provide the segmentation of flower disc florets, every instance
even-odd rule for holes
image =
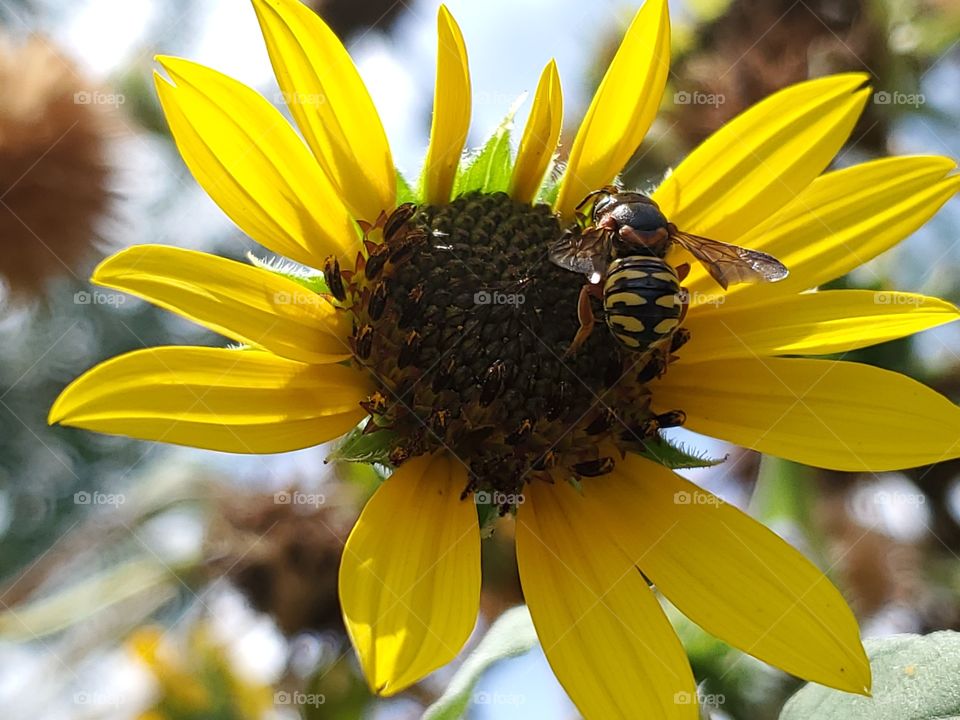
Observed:
[[[522,204],[503,194],[470,193],[445,206],[403,206],[383,224],[383,240],[353,272],[344,272],[346,303],[354,315],[353,350],[356,359],[371,372],[380,387],[364,405],[372,417],[368,430],[394,433],[390,461],[396,466],[412,456],[446,447],[471,468],[469,491],[487,491],[500,498],[519,497],[525,482],[539,474],[601,475],[612,469],[618,449],[634,448],[656,433],[638,354],[623,351],[605,328],[599,328],[574,355],[563,356],[579,327],[576,305],[583,279],[551,263],[546,250],[562,231],[558,220],[548,206]]]

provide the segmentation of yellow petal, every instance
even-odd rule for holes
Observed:
[[[129,248],[107,259],[95,270],[92,280],[97,284],[137,295],[161,307],[177,313],[233,340],[265,349],[284,358],[309,363],[333,363],[349,359],[351,353],[349,344],[350,324],[348,313],[337,309],[322,296],[307,289],[295,281],[266,270],[201,252],[157,245],[141,245]]]
[[[332,181],[338,193],[356,218],[375,222],[381,211],[389,212],[395,205],[396,179],[390,149],[380,118],[365,85],[345,48],[330,28],[311,10],[299,0],[254,0],[254,5],[277,78],[291,112],[311,148]]]
[[[724,360],[674,364],[652,390],[656,410],[681,409],[687,413],[687,428],[758,451],[814,466],[845,471],[884,471],[920,466],[960,456],[960,409],[946,398],[907,376],[874,367],[855,363],[810,359],[765,358]]]
[[[272,453],[301,449],[332,440],[354,427],[366,413],[357,404],[371,392],[366,375],[344,365],[308,365],[278,358],[267,352],[194,347],[161,347],[127,353],[96,366],[69,385],[51,407],[49,422],[101,432],[214,450],[241,453]]]
[[[784,280],[774,284],[732,286],[728,291],[728,301],[740,303],[758,302],[818,286],[842,275],[882,253],[924,224],[943,204],[960,190],[960,175],[947,176],[957,165],[951,159],[933,156],[906,156],[872,161],[821,176],[781,211],[745,235],[740,244],[773,254],[789,268],[791,274]],[[699,271],[684,283],[693,291],[710,291],[711,281]]]
[[[683,362],[778,355],[820,355],[848,351],[907,336],[960,318],[960,310],[950,303],[938,299],[910,293],[837,290],[787,296],[761,305],[733,305],[691,312],[684,323],[691,333],[691,339],[679,354]]]
[[[170,128],[185,163],[206,192],[245,233],[269,249],[307,265],[321,268],[327,255],[336,254],[347,268],[353,265],[360,244],[356,226],[331,183],[309,151],[277,109],[252,89],[209,68],[181,59],[160,56],[158,60],[174,82],[175,86],[156,74],[156,87]]]
[[[364,674],[372,690],[386,696],[396,694],[453,659],[459,652],[475,626],[479,607],[480,585],[480,539],[476,507],[471,498],[459,499],[468,482],[465,466],[446,455],[416,457],[403,465],[380,487],[366,505],[345,546],[339,576],[340,599],[348,632],[360,658]]]
[[[554,209],[565,218],[571,218],[575,208],[587,194],[611,182],[624,167],[642,141],[658,110],[669,71],[670,55],[670,24],[666,0],[647,0],[635,16],[589,107],[572,145],[565,173]]]
[[[653,195],[666,216],[682,230],[737,244],[744,234],[790,201],[824,170],[849,136],[869,96],[869,89],[860,89],[868,76],[858,73],[849,73],[799,83],[774,94],[735,118],[697,147],[664,181]],[[693,275],[702,270],[695,266]]]
[[[539,481],[529,484],[517,515],[516,538],[518,563],[524,595],[544,651],[559,680],[586,720],[653,718],[668,720],[694,720],[699,717],[694,680],[684,651],[674,631],[632,559],[615,544],[602,525],[596,525],[584,511],[583,498],[564,481],[551,486]]]
[[[583,494],[594,519],[612,532],[627,553],[664,594],[690,619],[722,640],[762,660],[802,678],[851,692],[868,693],[870,686],[870,668],[861,643],[856,619],[842,596],[824,574],[778,536],[742,512],[659,465],[635,456],[627,456],[610,475],[584,481]]]
[[[434,105],[430,143],[425,160],[422,183],[425,199],[428,204],[441,205],[449,202],[459,162],[468,134],[471,111],[471,88],[467,53],[461,31],[455,20],[446,7],[441,4],[438,14],[438,53]]]
[[[555,61],[551,60],[544,70],[539,81],[534,102],[519,148],[518,154],[511,181],[510,194],[516,200],[526,203],[532,202],[536,197],[546,172],[553,158],[562,127],[563,104],[560,80]]]

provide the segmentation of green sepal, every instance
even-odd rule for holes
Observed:
[[[290,279],[294,280],[306,288],[318,294],[329,294],[329,287],[322,273],[308,276],[291,276]]]
[[[500,516],[500,507],[490,502],[479,502],[475,493],[473,499],[477,507],[478,519],[481,537],[484,539],[491,537],[494,531],[494,527]]]
[[[319,294],[329,294],[329,288],[322,273],[311,270],[285,260],[261,258],[249,252],[246,256],[252,265],[267,270],[299,284],[307,289]]]
[[[398,206],[405,203],[410,203],[419,204],[421,200],[419,195],[399,171],[396,171],[397,193],[396,203]]]
[[[538,196],[538,202],[552,206],[554,205],[558,196],[562,179],[565,170],[554,165],[551,171],[547,174]]]
[[[713,458],[701,453],[689,451],[680,443],[670,441],[660,436],[654,440],[643,442],[640,449],[635,451],[640,455],[671,469],[707,468],[717,466],[726,460],[727,456],[720,458]]]
[[[461,162],[459,173],[455,182],[453,196],[457,197],[467,192],[480,192],[485,193],[506,192],[509,188],[513,170],[513,162],[510,143],[510,132],[516,111],[523,97],[512,108],[482,149]]]
[[[346,462],[376,464],[389,466],[389,454],[397,439],[396,433],[387,429],[382,429],[369,433],[364,433],[363,428],[358,426],[348,433],[327,458],[327,462]]]

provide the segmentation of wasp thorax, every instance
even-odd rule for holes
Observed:
[[[558,221],[547,206],[519,204],[504,194],[467,194],[445,206],[402,207],[383,224],[384,243],[373,247],[346,282],[346,302],[354,314],[353,350],[357,361],[371,371],[380,389],[362,405],[371,415],[369,430],[387,429],[396,440],[390,458],[396,465],[415,455],[446,448],[470,467],[470,489],[495,492],[506,498],[520,496],[525,482],[545,474],[599,475],[609,472],[617,458],[608,449],[633,447],[657,433],[657,421],[650,412],[644,362],[622,348],[608,331],[595,331],[575,354],[564,356],[579,327],[577,304],[583,279],[551,263],[546,249],[562,234]],[[601,302],[593,310],[602,314]]]

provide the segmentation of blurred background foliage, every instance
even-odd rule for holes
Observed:
[[[248,4],[217,0],[4,0],[0,5],[0,245],[3,313],[0,317],[0,704],[5,718],[148,718],[152,720],[287,718],[414,718],[440,695],[456,668],[443,669],[397,699],[373,700],[360,679],[339,618],[335,579],[342,541],[379,476],[368,467],[324,463],[323,447],[282,457],[232,458],[46,426],[46,410],[67,381],[102,359],[146,345],[220,343],[221,339],[134,299],[90,287],[89,270],[104,254],[129,244],[155,242],[202,248],[237,258],[254,249],[201,194],[176,155],[153,93],[151,54],[184,54],[240,77],[280,104]],[[661,116],[629,167],[626,183],[645,189],[723,122],[776,89],[808,77],[849,70],[869,72],[876,92],[837,167],[888,154],[933,153],[960,158],[960,5],[954,0],[688,0],[674,4],[674,65]],[[879,476],[822,472],[737,451],[724,466],[690,476],[766,521],[824,568],[849,597],[868,636],[960,628],[960,465],[954,462]],[[634,8],[629,2],[449,2],[465,29],[475,77],[474,145],[481,143],[551,55],[558,56],[567,102],[565,148]],[[315,0],[314,4],[351,48],[382,109],[401,169],[413,177],[426,142],[431,104],[435,2]],[[673,612],[713,718],[773,719],[799,683],[721,644]],[[839,286],[924,292],[960,302],[960,203],[955,198],[928,225],[901,246],[838,282]],[[538,649],[484,672],[467,712],[474,718],[575,718]],[[852,359],[906,372],[960,402],[960,328],[951,327],[846,355]],[[473,644],[503,611],[522,602],[507,519],[485,545],[482,615]]]

